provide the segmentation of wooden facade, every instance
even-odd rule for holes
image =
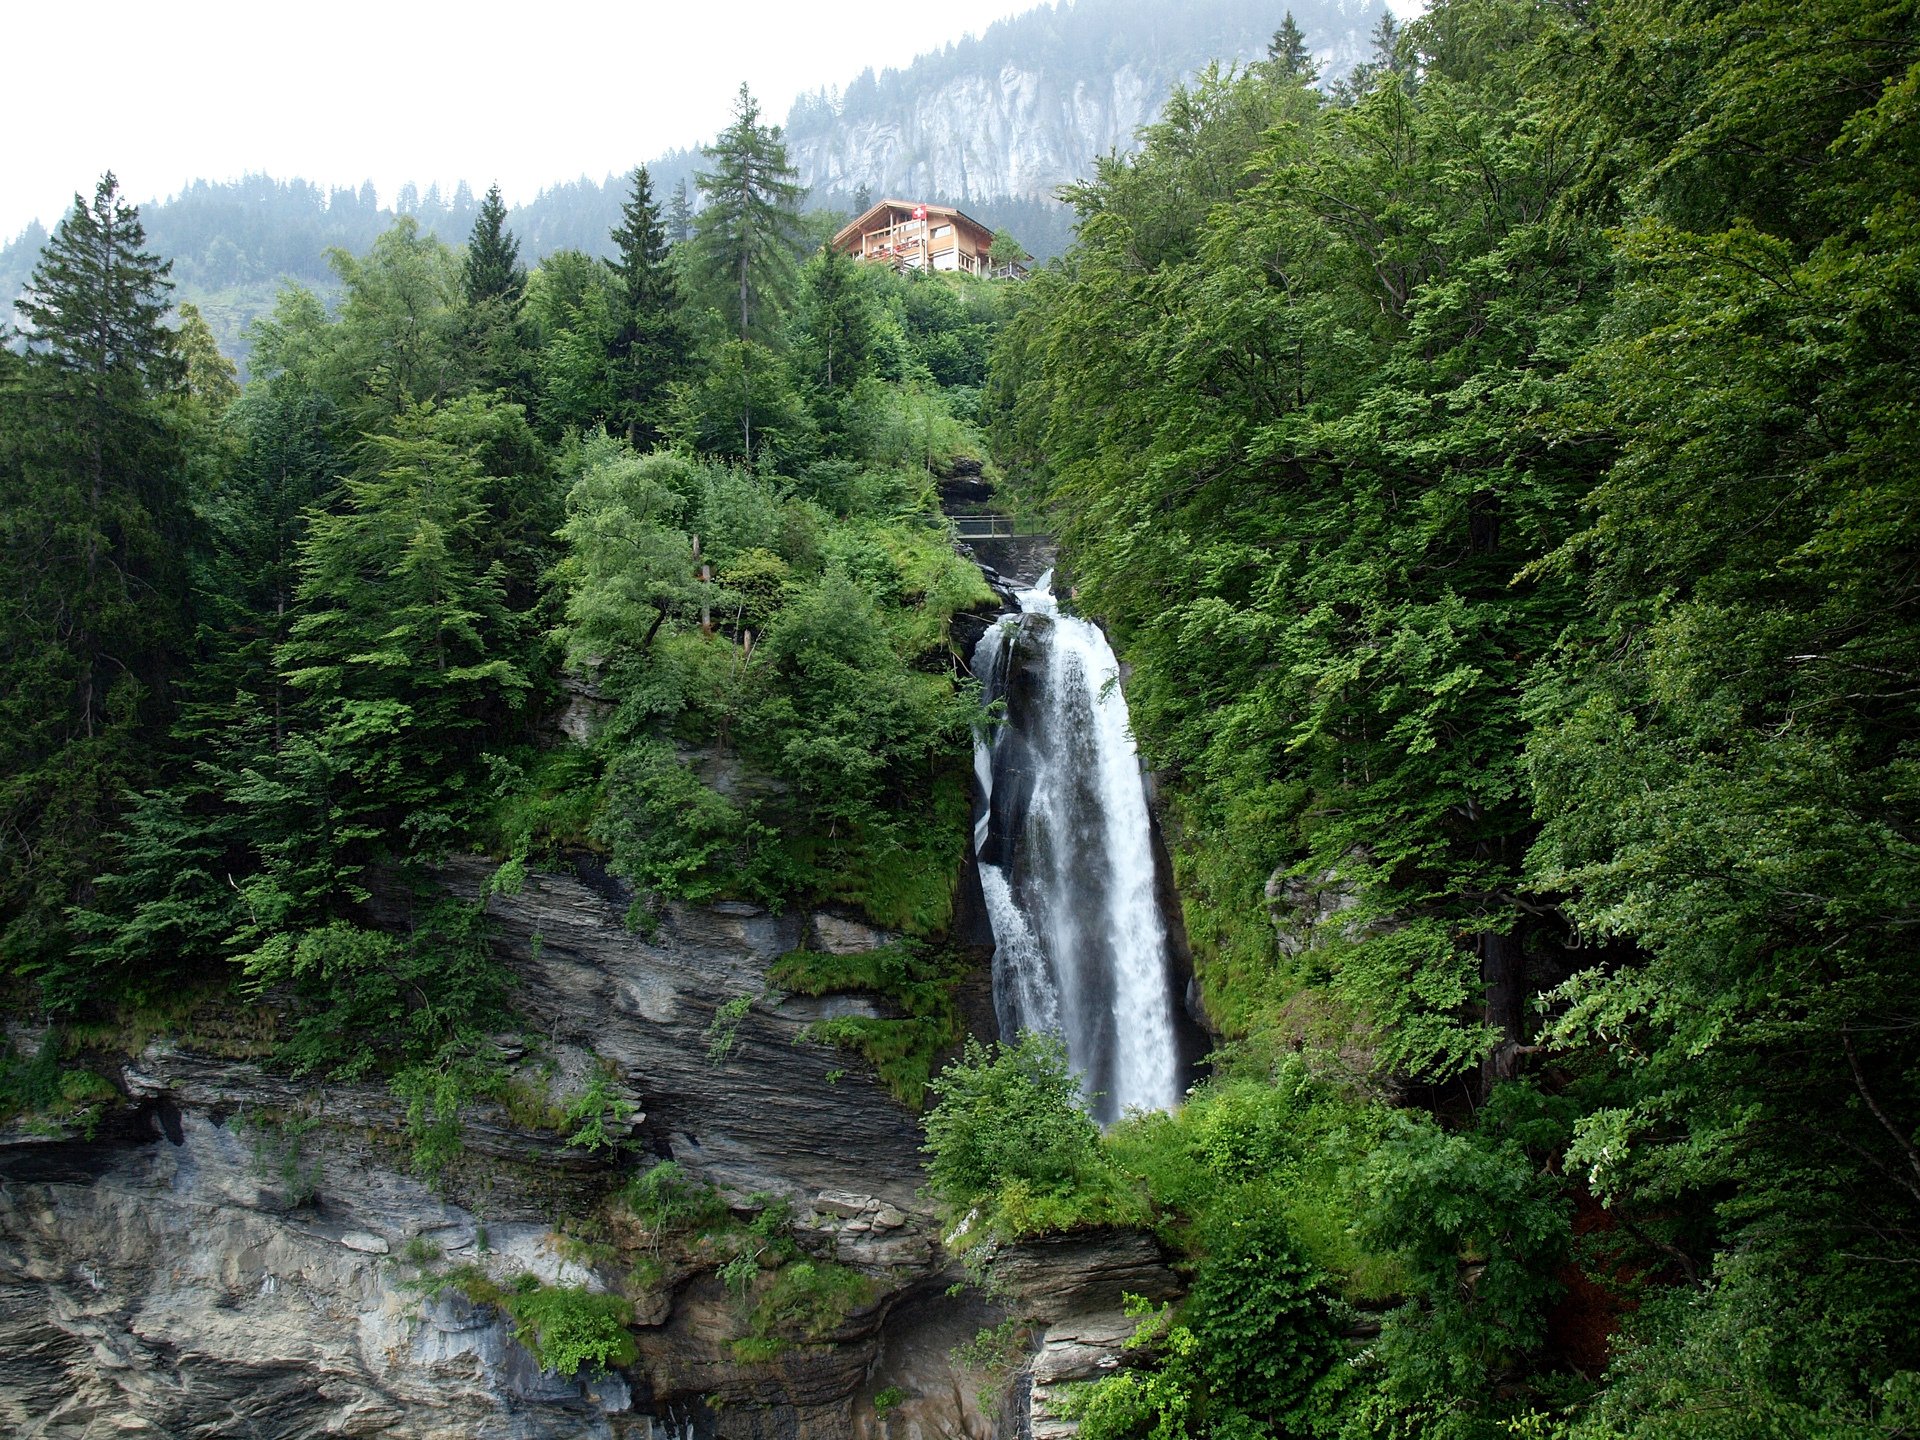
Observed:
[[[991,229],[954,208],[928,203],[890,199],[878,202],[835,234],[831,243],[837,249],[861,261],[892,264],[896,269],[930,269],[938,271],[960,271],[976,275],[1024,276],[1024,263],[993,268],[988,253],[993,236]]]

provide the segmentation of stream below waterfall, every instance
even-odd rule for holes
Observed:
[[[1061,612],[1048,575],[1017,594],[1020,613],[1006,615],[977,642],[972,663],[988,702],[1003,701],[1003,718],[976,738],[978,796],[975,839],[982,889],[995,940],[992,984],[1002,1039],[1035,1029],[1060,1034],[1095,1119],[1107,1124],[1129,1110],[1171,1109],[1183,1098],[1190,1067],[1157,882],[1153,838],[1144,781],[1112,650],[1096,624]]]

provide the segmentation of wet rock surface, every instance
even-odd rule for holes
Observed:
[[[486,1101],[471,1107],[461,1154],[436,1191],[410,1173],[404,1107],[382,1084],[324,1086],[161,1041],[125,1057],[116,1078],[125,1098],[91,1139],[0,1132],[0,1434],[84,1438],[132,1429],[158,1435],[461,1437],[466,1440],[652,1436],[825,1440],[873,1423],[872,1396],[910,1384],[889,1377],[890,1355],[930,1375],[948,1301],[946,1267],[922,1184],[919,1125],[854,1058],[801,1040],[804,1027],[831,1007],[882,1014],[875,997],[837,996],[796,1004],[767,991],[767,964],[806,941],[856,949],[892,938],[843,915],[771,914],[750,905],[666,906],[643,934],[627,929],[631,895],[588,862],[575,874],[531,874],[518,894],[490,899],[524,1029],[496,1038],[500,1052],[549,1097],[544,1121]],[[815,1343],[791,1343],[768,1359],[741,1359],[742,1306],[709,1269],[671,1275],[635,1309],[636,1364],[604,1376],[544,1373],[500,1310],[438,1283],[461,1265],[506,1284],[517,1275],[592,1289],[617,1282],[554,1230],[559,1217],[585,1215],[636,1170],[666,1157],[722,1191],[744,1216],[784,1199],[804,1257],[853,1267],[870,1278],[872,1300]],[[612,1159],[567,1146],[550,1109],[596,1077],[628,1107],[629,1152]],[[965,1386],[919,1403],[926,1434],[988,1434]],[[448,867],[449,888],[477,897],[492,869],[477,859]],[[750,1004],[723,1047],[715,1012],[743,995]]]
[[[996,1284],[1008,1293],[1014,1313],[1026,1320],[1033,1344],[1012,1391],[1018,1400],[1016,1420],[1019,1433],[1030,1440],[1067,1440],[1078,1427],[1058,1412],[1059,1387],[1099,1379],[1134,1359],[1126,1344],[1137,1324],[1125,1314],[1125,1297],[1138,1296],[1155,1303],[1177,1299],[1185,1288],[1156,1237],[1142,1231],[1114,1230],[1038,1238],[1002,1248],[990,1262]]]

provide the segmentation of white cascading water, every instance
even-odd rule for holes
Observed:
[[[1114,655],[1097,625],[1060,612],[1049,573],[1017,596],[1022,613],[1005,617],[978,642],[972,662],[990,700],[1006,701],[1004,721],[976,739],[975,763],[981,797],[975,835],[982,886],[995,939],[994,996],[1003,1037],[1037,1029],[1061,1034],[1096,1118],[1107,1123],[1129,1110],[1171,1109],[1181,1099],[1181,1067],[1175,1035],[1167,934],[1158,901],[1146,794]]]

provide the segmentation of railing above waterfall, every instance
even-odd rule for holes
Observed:
[[[980,513],[953,516],[954,538],[962,542],[997,539],[1036,537],[1048,534],[1039,521],[1006,513]]]

